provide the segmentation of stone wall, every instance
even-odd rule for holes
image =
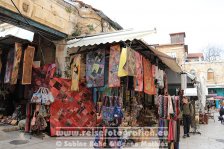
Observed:
[[[156,49],[170,56],[171,56],[170,54],[172,53],[173,54],[177,56],[175,57],[178,64],[181,66],[184,64],[185,50],[185,48],[183,44],[170,44],[166,45],[160,45],[156,47]]]
[[[28,18],[29,18],[39,23],[64,33],[68,35],[75,34],[92,34],[104,31],[114,31],[115,29],[110,26],[109,23],[102,19],[96,12],[96,11],[89,6],[89,7],[83,4],[78,2],[73,4],[75,5],[74,6],[61,0],[14,0],[14,2],[19,9],[22,14]],[[0,6],[12,11],[18,13],[16,9],[10,0],[0,0]]]
[[[216,62],[208,62],[202,61],[204,62],[191,62],[185,63],[185,69],[188,73],[189,72],[193,69],[195,70],[196,74],[196,76],[198,76],[202,75],[207,79],[207,72],[210,67],[214,72],[214,80],[207,80],[207,82],[208,86],[209,84],[212,85],[223,85],[224,83],[224,70],[223,72],[224,65],[224,61]]]

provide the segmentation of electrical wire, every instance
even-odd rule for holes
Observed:
[[[53,41],[49,39],[43,35],[31,25],[30,24],[28,21],[20,11],[18,8],[15,4],[13,0],[11,0],[12,3],[18,12],[20,14],[27,24],[28,25],[36,32],[42,37],[50,42],[51,42],[57,45],[69,45],[74,44],[80,41],[84,38],[86,37],[84,36],[78,40],[78,41],[67,44],[60,43]],[[89,18],[94,19],[100,21],[101,22],[103,21],[98,20],[99,19],[89,17],[85,17],[81,16],[79,11],[77,10],[79,9],[74,6],[78,13],[81,18]],[[97,27],[100,25],[96,26]]]

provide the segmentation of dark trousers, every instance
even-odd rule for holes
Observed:
[[[183,119],[184,131],[184,135],[188,134],[190,129],[191,120],[191,116],[189,115],[183,115]]]

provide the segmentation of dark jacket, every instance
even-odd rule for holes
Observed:
[[[186,104],[185,102],[183,105],[183,113],[181,114],[186,115],[192,116],[191,115],[193,114],[192,105],[189,103]]]

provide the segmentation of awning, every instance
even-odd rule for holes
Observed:
[[[175,59],[157,50],[150,46],[142,40],[144,36],[145,37],[147,37],[149,35],[156,33],[156,29],[152,30],[139,31],[131,30],[124,30],[108,33],[104,33],[95,35],[83,36],[76,39],[70,40],[66,43],[68,44],[67,47],[69,48],[80,47],[84,47],[97,45],[109,43],[117,43],[123,41],[123,42],[128,41],[132,41],[136,40],[139,42],[131,42],[131,46],[133,49],[138,51],[144,55],[148,57],[150,56],[152,52],[161,59],[162,62],[166,65],[172,70],[179,73],[182,71],[180,67],[177,63]],[[139,44],[143,47],[140,48],[135,44]]]
[[[78,39],[74,39],[67,42],[68,46],[67,46],[68,48],[77,47],[87,46],[96,45],[102,44],[111,43],[117,42],[130,40],[131,41],[135,39],[139,39],[137,40],[143,39],[143,37],[148,36],[148,35],[156,33],[156,29],[152,30],[139,31],[131,30],[124,30],[113,32],[99,34],[95,35],[79,37]]]
[[[29,31],[15,26],[5,23],[3,24],[1,24],[0,28],[1,26],[0,37],[3,38],[8,36],[12,36],[22,39],[27,40],[31,42],[33,41],[34,33]]]
[[[177,64],[176,59],[173,58],[157,50],[153,48],[149,48],[162,60],[162,62],[168,66],[169,68],[175,72],[179,72],[178,73],[182,72],[181,67]]]

